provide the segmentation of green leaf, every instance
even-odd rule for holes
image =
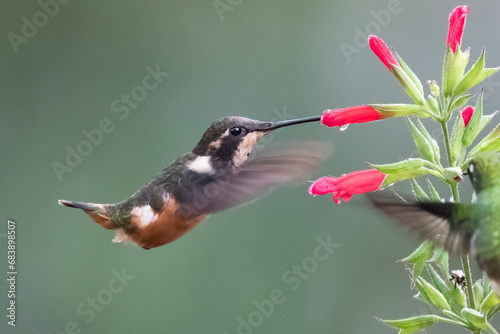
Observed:
[[[437,115],[441,114],[440,113],[439,105],[438,102],[434,96],[430,95],[428,95],[427,102],[429,106],[434,112]]]
[[[431,302],[434,306],[441,310],[450,310],[451,312],[451,307],[446,299],[442,293],[435,287],[428,282],[421,276],[416,279],[416,286],[419,292],[426,295]]]
[[[500,124],[499,124],[472,149],[469,154],[470,157],[473,157],[478,154],[484,152],[489,152],[496,151],[500,150]]]
[[[423,159],[431,161],[439,165],[440,154],[439,147],[435,142],[419,119],[414,119],[417,124],[416,126],[408,116],[406,119],[416,147],[420,153]]]
[[[433,267],[432,265],[428,264],[426,267],[429,274],[430,279],[430,283],[445,297],[447,301],[450,299],[451,295],[448,283],[443,280]],[[428,262],[432,261],[432,259],[431,259],[426,262]],[[435,248],[435,250],[437,249],[439,248]]]
[[[429,201],[429,197],[425,192],[420,186],[416,180],[412,178],[410,181],[414,195],[418,200],[423,201]]]
[[[467,95],[462,95],[455,98],[452,104],[451,109],[451,110],[455,110],[465,105],[472,96],[475,96],[472,94],[465,94]]]
[[[455,312],[460,312],[461,309],[467,306],[467,298],[464,290],[459,286],[455,287],[453,284],[450,290],[450,294],[451,296],[449,300],[452,307]]]
[[[428,315],[421,315],[413,317],[403,319],[395,320],[384,320],[376,317],[376,320],[394,328],[402,330],[398,333],[410,334],[415,333],[432,325],[438,322],[442,322],[453,323],[458,325],[462,325],[461,324],[452,320],[442,317],[435,315],[430,314]]]
[[[426,240],[414,251],[408,256],[398,261],[399,262],[406,263],[413,266],[411,274],[412,286],[413,288],[415,281],[420,275],[425,266],[427,260],[429,260],[432,256],[434,247],[431,241]]]
[[[441,177],[442,176],[435,171],[425,167],[423,165],[430,162],[418,158],[413,159],[408,159],[395,163],[378,165],[374,164],[369,164],[374,168],[378,170],[387,175],[381,187],[385,187],[395,182],[412,178],[428,174],[437,174]]]
[[[463,146],[462,139],[465,128],[464,122],[462,116],[460,115],[456,118],[452,133],[450,141],[450,147],[451,145],[450,151],[451,159],[453,163],[457,163],[461,158],[461,154]]]
[[[419,168],[425,165],[425,161],[423,159],[415,158],[411,158],[395,163],[377,165],[377,164],[371,165],[378,170],[386,174],[406,172],[416,168]]]
[[[494,290],[491,290],[484,300],[482,302],[480,305],[480,311],[481,313],[485,313],[489,312],[492,308],[500,304],[500,300],[498,296],[496,294]]]
[[[427,179],[426,177],[430,194],[430,199],[433,201],[438,202],[442,202],[442,200],[439,194],[428,177]],[[436,251],[442,248],[436,248],[435,252]],[[445,260],[448,261],[448,259]]]
[[[397,66],[391,64],[391,68],[394,75],[402,85],[406,92],[410,97],[416,104],[424,106],[425,102],[424,96],[422,91],[421,93],[421,88],[419,89],[412,80],[401,67]]]
[[[406,73],[413,83],[417,88],[422,96],[424,95],[423,87],[421,82],[418,78],[414,73],[398,54],[396,52],[396,57],[401,67],[405,73]]]
[[[468,322],[477,327],[486,330],[488,330],[487,322],[486,320],[486,316],[478,311],[468,308],[463,308],[461,312],[462,317],[466,319]]]
[[[483,300],[483,292],[484,294],[483,285],[483,281],[484,280],[480,279],[476,281],[475,280],[473,287],[474,295],[475,305],[481,305]]]
[[[469,48],[463,53],[458,47],[454,55],[450,48],[447,48],[443,69],[443,93],[445,97],[451,96],[453,94],[454,90],[458,83],[462,80],[464,71],[467,64],[469,60]]]
[[[483,108],[483,93],[482,90],[478,100],[475,109],[469,122],[463,133],[462,140],[464,147],[469,147],[482,129],[480,126],[482,116]]]
[[[476,62],[461,80],[455,88],[453,93],[456,95],[462,94],[472,88],[479,83],[499,70],[500,68],[484,68],[485,64],[485,48],[483,48],[482,52],[479,58]]]
[[[426,108],[420,105],[414,104],[371,104],[367,105],[374,109],[385,118],[394,117],[414,115],[421,117],[428,117],[429,115]]]

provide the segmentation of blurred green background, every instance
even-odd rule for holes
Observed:
[[[192,333],[238,333],[239,317],[255,324],[254,328],[240,328],[240,333],[394,333],[372,317],[395,318],[427,313],[427,306],[413,299],[404,265],[394,262],[410,253],[419,242],[369,207],[361,196],[336,206],[328,195],[314,198],[307,194],[307,186],[279,189],[260,202],[214,215],[177,242],[149,251],[110,242],[114,235],[91,221],[85,214],[56,205],[59,198],[104,203],[122,201],[178,156],[193,148],[210,122],[228,115],[240,115],[261,120],[319,115],[324,109],[371,103],[410,102],[398,83],[366,46],[364,30],[378,35],[395,48],[422,80],[440,79],[449,12],[462,3],[470,7],[463,44],[472,47],[471,59],[476,60],[482,47],[488,44],[487,67],[500,66],[499,1],[330,1],[266,0],[74,1],[49,7],[53,17],[36,14],[54,1],[4,1],[0,6],[0,28],[4,37],[0,46],[1,174],[0,277],[7,275],[6,248],[7,218],[17,222],[17,327],[6,326],[7,280],[0,279],[1,333]],[[313,178],[367,168],[366,162],[385,163],[401,160],[415,151],[403,119],[390,119],[382,122],[351,126],[344,132],[312,124],[287,129],[275,134],[271,141],[276,143],[296,139],[319,139],[335,143],[334,153]],[[95,129],[107,117],[114,128],[74,168],[57,177],[52,163],[65,163],[68,146],[74,150],[85,137],[82,131]],[[124,94],[140,94],[147,67],[169,73],[158,86],[140,98],[127,115],[113,112],[112,103]],[[290,272],[293,265],[301,265],[328,236],[340,246],[303,279]],[[486,84],[485,112],[489,114],[500,107],[498,75]],[[275,289],[283,291],[282,303],[259,319],[256,305],[269,298]],[[13,47],[8,36],[21,35],[26,21],[40,23],[36,31],[24,28],[30,37]],[[124,286],[112,280],[122,270],[130,277]],[[441,324],[428,332],[448,333],[452,328]],[[294,277],[294,284],[286,283],[281,276]],[[93,312],[90,300],[98,300]]]

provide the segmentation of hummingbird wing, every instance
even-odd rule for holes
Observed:
[[[211,213],[224,210],[256,200],[268,194],[274,189],[284,183],[303,182],[310,178],[312,170],[318,167],[320,163],[326,159],[330,152],[329,146],[322,142],[310,141],[300,141],[279,145],[261,150],[256,152],[236,173],[229,173],[216,176],[207,176],[202,180],[197,180],[197,191],[195,197],[181,204],[182,213],[197,215],[203,213]]]
[[[463,254],[469,252],[471,241],[475,228],[472,224],[469,213],[470,209],[470,205],[457,204],[453,203],[429,202],[421,202],[413,200],[409,200],[405,203],[401,201],[389,200],[386,196],[379,194],[373,194],[368,197],[376,207],[388,215],[394,218],[402,225],[419,234],[424,239],[429,239],[436,245],[442,247],[447,251],[454,254]]]

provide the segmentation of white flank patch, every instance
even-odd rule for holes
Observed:
[[[198,157],[188,164],[187,166],[189,169],[198,173],[207,174],[215,174],[215,172],[210,161],[210,156],[198,156]]]
[[[113,243],[122,243],[127,244],[132,241],[131,240],[127,235],[124,230],[120,228],[121,229],[115,230],[115,235],[113,239],[112,240]]]
[[[146,206],[138,207],[134,207],[134,208],[131,212],[131,214],[139,218],[139,219],[141,226],[146,226],[152,222],[154,222],[158,217],[158,216],[149,205],[144,205]]]

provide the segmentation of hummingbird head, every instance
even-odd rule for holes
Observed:
[[[319,121],[322,116],[317,116],[291,120],[275,122],[263,122],[243,117],[235,116],[230,116],[216,121],[207,129],[198,143],[192,152],[197,155],[210,157],[210,163],[215,166],[226,166],[229,164],[236,168],[240,167],[247,159],[254,146],[261,137],[276,129],[287,126],[297,124],[308,122]]]
[[[471,162],[467,171],[469,175],[472,184],[476,193],[480,192],[484,189],[495,186],[500,186],[500,178],[496,175],[500,170],[500,153],[496,152],[486,152],[474,158]]]

